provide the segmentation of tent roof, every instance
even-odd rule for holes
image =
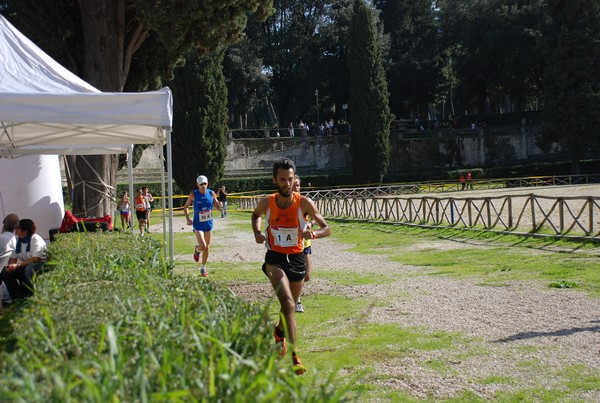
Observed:
[[[164,130],[170,130],[172,123],[172,93],[167,87],[157,91],[137,93],[114,93],[100,92],[52,59],[0,15],[0,156],[13,157],[30,154],[96,154],[124,152],[130,144],[163,144],[167,141]]]

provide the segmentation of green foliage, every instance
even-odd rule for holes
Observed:
[[[363,0],[355,0],[350,33],[350,51],[349,64],[350,74],[351,114],[349,120],[352,126],[352,134],[350,139],[353,173],[366,182],[380,182],[387,171],[390,157],[390,148],[389,137],[391,117],[388,102],[388,90],[382,62],[382,57],[379,39],[381,34],[377,24],[375,13]]]
[[[441,71],[442,65],[442,54],[438,33],[439,29],[431,0],[377,0],[373,3],[381,10],[381,19],[384,25],[384,30],[390,37],[390,47],[386,69],[388,73],[390,93],[390,103],[392,112],[398,117],[408,117],[417,116],[425,119],[429,111],[429,104],[435,101],[442,83]]]
[[[49,256],[54,269],[38,278],[36,293],[13,323],[17,343],[13,351],[4,351],[0,365],[0,401],[238,401],[338,401],[333,379],[328,379],[329,385],[317,382],[302,385],[287,360],[279,360],[270,335],[272,328],[262,306],[249,304],[210,282],[171,277],[169,267],[163,262],[161,245],[150,237],[135,237],[127,234],[105,233],[77,234],[62,234],[49,247]]]
[[[347,86],[347,72],[345,60],[346,37],[338,34],[349,26],[340,22],[345,21],[345,12],[348,8],[349,0],[339,0],[333,1],[317,0],[305,1],[275,1],[276,12],[261,24],[250,23],[246,34],[257,46],[259,54],[270,75],[271,98],[274,104],[275,114],[280,127],[286,127],[291,122],[298,123],[301,119],[305,122],[317,122],[317,115],[321,121],[336,117],[336,103],[339,114],[340,104],[347,102],[348,98],[344,90]],[[317,88],[319,92],[320,114],[317,114],[315,92]],[[332,93],[337,97],[332,100]]]
[[[548,11],[553,22],[547,38],[547,46],[549,65],[545,75],[544,98],[544,137],[541,145],[551,149],[552,143],[558,143],[569,153],[574,164],[572,173],[579,173],[579,161],[587,155],[594,157],[600,143],[600,134],[597,129],[597,123],[600,119],[600,80],[595,72],[600,64],[600,4],[594,0],[576,0],[568,2],[549,0]]]
[[[186,56],[188,60],[184,66],[175,70],[175,78],[170,84],[172,88],[174,101],[173,107],[174,111],[172,145],[173,177],[179,186],[186,194],[195,188],[197,175],[207,175],[211,184],[217,182],[223,174],[226,152],[227,110],[227,92],[222,71],[222,52],[201,57],[194,51],[190,51]]]
[[[554,288],[577,288],[578,286],[578,284],[574,282],[568,281],[566,281],[562,280],[564,281],[553,282],[549,284],[549,287]]]
[[[268,82],[267,77],[262,73],[263,68],[262,59],[258,57],[256,53],[255,44],[245,38],[245,39],[229,47],[225,53],[223,64],[223,71],[227,81],[228,104],[231,113],[235,116],[235,120],[231,126],[241,129],[246,128],[242,119],[243,116],[248,114],[266,98]]]
[[[449,82],[445,89],[453,115],[462,115],[464,110],[470,113],[498,112],[505,107],[505,101],[508,96],[514,104],[515,110],[519,111],[537,107],[536,103],[540,94],[541,78],[545,60],[541,44],[546,22],[543,2],[536,0],[529,0],[521,2],[509,2],[504,0],[481,1],[477,0],[443,0],[438,3],[440,11],[441,36],[444,51],[449,61],[447,76]]]

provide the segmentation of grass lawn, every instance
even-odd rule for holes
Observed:
[[[413,227],[328,221],[333,229],[332,238],[361,254],[385,255],[387,259],[422,268],[431,276],[443,276],[455,279],[477,279],[481,285],[502,286],[506,281],[514,282],[534,280],[547,283],[548,287],[575,288],[593,298],[600,297],[600,249],[597,245],[555,240],[548,240],[474,231],[422,229]],[[490,351],[486,344],[461,334],[416,328],[403,328],[393,324],[367,322],[362,319],[374,307],[382,307],[389,303],[389,298],[348,297],[341,293],[325,293],[306,297],[307,313],[297,315],[303,361],[311,365],[304,377],[328,377],[332,373],[347,380],[349,400],[414,401],[431,400],[434,396],[416,397],[401,387],[388,386],[410,379],[389,378],[374,370],[374,366],[390,364],[402,360],[418,359],[424,355],[435,357],[418,363],[422,370],[452,377],[456,361],[489,355]],[[487,376],[470,381],[484,385],[504,385],[510,389],[499,388],[494,398],[500,401],[569,401],[571,395],[600,390],[600,371],[583,365],[558,370],[544,365],[522,363],[518,367],[522,377],[551,376],[561,388],[551,389],[520,386],[510,373]],[[227,286],[234,283],[259,284],[267,281],[260,269],[261,261],[234,263],[212,262],[210,280]],[[393,277],[372,273],[329,270],[318,274],[335,287],[364,285],[379,286],[391,281]],[[175,263],[176,268],[194,267],[188,253],[195,241],[191,232],[175,233],[175,253],[186,257]],[[250,231],[250,221],[248,212],[236,212],[230,206],[228,231]],[[444,401],[485,401],[468,389]],[[278,302],[266,299],[274,322],[277,318]],[[437,247],[438,242],[455,242],[456,248],[445,250]],[[159,215],[154,212],[153,223],[158,223]],[[541,348],[530,347],[534,352],[539,353]],[[214,248],[223,247],[216,240]],[[407,298],[400,294],[395,298]],[[318,253],[314,258],[318,263]]]

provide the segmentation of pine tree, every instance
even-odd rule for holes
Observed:
[[[560,144],[569,154],[572,162],[572,173],[579,173],[579,163],[581,159],[597,151],[600,144],[600,133],[597,128],[600,117],[600,81],[597,70],[600,65],[600,6],[597,0],[548,0],[549,15],[553,21],[551,31],[548,36],[548,65],[544,82],[544,134],[542,144],[548,147],[551,142]]]
[[[211,184],[215,183],[223,176],[224,164],[226,153],[226,137],[228,116],[227,103],[227,91],[222,69],[223,52],[218,52],[201,57],[193,50],[186,57],[187,61],[185,65],[175,70],[175,78],[169,85],[173,92],[174,112],[172,143],[173,177],[181,189],[191,191],[194,187],[197,176],[201,174],[207,176]]]
[[[379,38],[381,31],[377,25],[377,19],[374,10],[367,5],[364,0],[355,0],[350,32],[350,53],[349,58],[350,84],[349,121],[352,127],[350,143],[353,171],[356,178],[368,182],[374,181],[380,183],[387,171],[390,158],[390,147],[389,140],[391,116],[388,100],[388,89],[381,57],[381,51]]]

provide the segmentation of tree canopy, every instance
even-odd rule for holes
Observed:
[[[350,52],[349,56],[350,70],[350,102],[351,112],[349,120],[352,126],[352,130],[350,142],[353,172],[355,176],[369,182],[373,181],[380,182],[387,171],[390,151],[389,138],[391,115],[389,108],[387,83],[383,67],[380,43],[377,38],[382,33],[378,27],[375,11],[368,6],[364,0],[355,0],[353,8],[354,12],[350,32]]]
[[[594,0],[572,0],[568,2],[553,0],[548,0],[548,11],[552,22],[547,39],[547,46],[549,61],[545,77],[544,106],[544,136],[541,144],[550,147],[552,143],[560,144],[564,150],[568,152],[573,163],[572,168],[573,173],[579,173],[579,161],[592,152],[596,153],[600,144],[600,132],[597,125],[600,120],[600,79],[597,74],[600,63],[600,4]]]
[[[206,54],[222,45],[240,39],[250,14],[263,19],[272,12],[272,0],[204,0],[200,1],[146,0],[88,0],[84,1],[52,0],[41,2],[30,0],[7,1],[7,16],[14,24],[52,56],[91,84],[103,91],[135,91],[158,88],[163,80],[172,78],[173,69],[185,60],[181,57],[192,47],[201,54]],[[115,210],[117,156],[86,156],[75,158],[72,172],[76,172],[73,205],[73,209],[76,214],[99,216],[110,214]],[[98,188],[84,190],[87,183],[99,183],[106,184]]]
[[[187,53],[185,65],[175,70],[175,78],[169,84],[173,92],[174,104],[174,115],[173,126],[178,135],[172,137],[173,169],[173,177],[181,189],[194,190],[197,176],[201,174],[207,176],[211,184],[216,182],[222,177],[226,151],[226,135],[228,118],[227,101],[227,91],[222,71],[223,52],[215,52],[201,57],[193,50]]]

